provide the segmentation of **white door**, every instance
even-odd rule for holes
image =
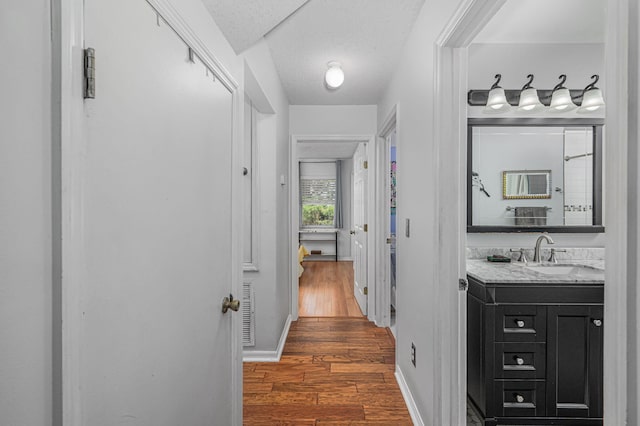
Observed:
[[[187,46],[144,0],[85,0],[85,46],[96,49],[96,98],[85,100],[86,155],[83,165],[84,188],[82,206],[85,232],[84,253],[86,265],[82,302],[83,313],[80,373],[82,424],[95,426],[125,424],[164,426],[189,425],[233,425],[233,399],[232,323],[241,317],[235,313],[222,314],[222,300],[232,289],[232,271],[240,256],[232,256],[232,196],[231,187],[233,95],[219,80],[215,80],[197,57],[191,63]]]
[[[385,261],[385,289],[390,289],[389,297],[391,307],[397,311],[396,296],[396,263],[397,259],[396,248],[396,227],[397,223],[396,216],[396,173],[397,169],[396,154],[396,131],[394,128],[385,139],[385,172],[385,212],[386,218],[385,225],[386,243],[384,247]],[[391,322],[391,330],[395,333],[395,316],[390,314]]]
[[[354,294],[362,312],[365,317],[368,313],[367,303],[368,299],[367,276],[367,196],[368,192],[367,144],[360,143],[353,157],[354,170],[353,211],[354,241]]]

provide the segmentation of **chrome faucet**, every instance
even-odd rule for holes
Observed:
[[[541,262],[540,247],[541,245],[543,240],[546,240],[548,244],[554,244],[554,242],[549,235],[545,233],[539,236],[536,241],[534,251],[534,255],[533,262],[537,262],[537,263]]]

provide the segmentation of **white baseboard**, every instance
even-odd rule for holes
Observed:
[[[339,256],[338,260],[341,261],[354,261],[353,257],[341,257]]]
[[[400,367],[397,364],[396,367],[395,376],[406,404],[411,417],[412,421],[415,426],[423,426],[425,425],[421,417],[411,391],[410,391]]]
[[[292,320],[291,314],[289,315],[286,321],[276,350],[272,351],[261,351],[243,350],[243,362],[279,362],[281,357],[288,334]]]

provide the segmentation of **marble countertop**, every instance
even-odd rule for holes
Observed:
[[[552,275],[540,272],[527,268],[527,266],[534,267],[538,265],[533,263],[524,264],[519,262],[503,263],[490,262],[485,259],[467,259],[467,271],[468,275],[481,281],[486,284],[529,283],[565,284],[569,283],[584,284],[604,284],[604,260],[582,260],[574,259],[561,261],[559,266],[567,265],[576,266],[584,266],[589,267],[578,273]],[[553,263],[544,262],[539,265],[544,266],[555,266]]]

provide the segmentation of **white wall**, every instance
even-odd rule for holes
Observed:
[[[598,86],[606,93],[604,77],[604,44],[517,44],[501,43],[499,44],[472,44],[468,50],[468,89],[488,89],[494,81],[493,76],[498,73],[502,74],[501,86],[506,89],[520,89],[526,81],[526,75],[531,73],[535,75],[533,86],[539,89],[551,89],[559,82],[558,75],[567,74],[566,88],[581,89],[591,82],[590,78],[594,73],[601,76]],[[477,234],[467,234],[468,247],[530,247],[535,240],[535,234]],[[606,234],[552,234],[557,245],[568,247],[604,247],[606,239]],[[488,117],[481,112],[482,107],[471,107],[468,115],[472,117]],[[559,117],[559,115],[546,113],[535,116]],[[604,112],[600,112],[593,117],[604,117]],[[566,115],[576,117],[577,113],[573,112]]]
[[[0,206],[0,425],[50,426],[52,414],[52,277],[51,132],[51,79],[50,2],[46,0],[29,1],[9,0],[0,4],[0,50],[3,56],[3,65],[0,69]]]
[[[630,176],[628,192],[629,202],[629,232],[628,275],[628,317],[627,332],[628,344],[627,348],[628,358],[628,397],[627,404],[628,412],[627,425],[640,425],[640,329],[638,320],[640,313],[640,274],[638,270],[640,263],[640,201],[638,195],[640,191],[640,151],[638,144],[640,137],[640,111],[637,100],[640,96],[640,33],[638,29],[640,25],[640,8],[636,2],[630,2],[629,39],[629,157],[628,171]]]
[[[429,183],[436,181],[437,159],[436,142],[433,137],[435,92],[434,87],[434,43],[461,1],[433,0],[424,5],[404,48],[391,81],[378,106],[378,122],[382,123],[397,104],[397,160],[400,165],[397,174],[397,218],[398,222],[397,239],[397,363],[403,374],[424,423],[428,425],[438,424],[437,415],[440,405],[440,396],[436,385],[441,364],[434,352],[434,342],[439,340],[436,328],[439,302],[434,295],[439,293],[439,286],[457,284],[433,282],[437,266],[433,260],[438,253],[434,204],[437,198],[437,188]],[[410,362],[411,342],[415,343],[417,363],[415,367]],[[405,222],[406,218],[411,218],[411,238],[405,236]]]
[[[245,353],[252,351],[276,351],[289,311],[289,261],[290,257],[289,236],[289,205],[288,148],[289,106],[267,44],[263,40],[244,52],[242,56],[251,70],[273,114],[260,114],[257,125],[258,130],[257,143],[260,196],[258,251],[259,272],[245,272],[243,276],[253,282],[255,295],[256,335],[256,346],[245,349]],[[285,185],[280,184],[280,176],[285,177]]]
[[[374,105],[362,105],[352,106],[334,105],[309,105],[305,106],[301,105],[290,105],[290,126],[289,130],[292,135],[372,135],[376,133],[377,129],[377,107]]]

